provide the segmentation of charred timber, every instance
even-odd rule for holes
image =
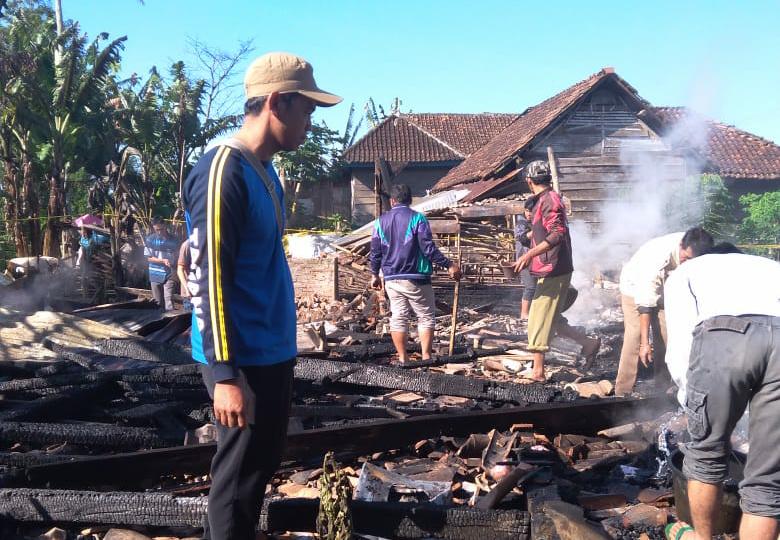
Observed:
[[[69,360],[63,360],[56,363],[39,369],[35,371],[35,377],[49,377],[55,375],[70,373],[76,373],[83,372],[87,369],[82,365],[76,362]]]
[[[164,374],[142,373],[136,373],[134,374],[126,374],[121,376],[122,381],[130,383],[143,383],[194,387],[202,387],[204,383],[200,374],[191,375],[179,374]]]
[[[92,401],[99,397],[106,386],[100,383],[73,387],[73,389],[46,396],[0,411],[0,422],[29,420],[42,421],[49,421],[64,418],[75,415],[89,406]]]
[[[354,364],[325,360],[313,360],[306,358],[298,358],[295,369],[295,379],[316,382],[321,382],[348,371],[347,375],[338,379],[341,383],[358,386],[420,392],[435,395],[446,395],[505,402],[522,403],[549,403],[555,398],[557,390],[546,385],[533,383],[525,385],[499,382],[471,377],[426,372],[365,364],[354,370]]]
[[[207,499],[203,497],[177,497],[163,493],[105,492],[17,488],[19,489],[0,489],[0,516],[20,522],[54,522],[178,527],[183,526],[200,526],[207,510]],[[530,513],[519,510],[482,510],[473,508],[443,507],[428,504],[392,503],[353,501],[350,505],[355,533],[392,538],[417,539],[436,537],[457,540],[501,540],[529,538],[530,529]],[[270,532],[292,531],[315,532],[319,501],[315,499],[285,499],[269,502],[261,517],[261,527]]]
[[[19,489],[0,489],[0,517],[23,522],[55,522],[101,524],[141,525],[174,527],[179,526],[200,526],[206,511],[207,499],[200,497],[175,497],[169,494],[157,493],[105,492],[17,488]]]
[[[101,385],[104,383],[89,383],[85,384],[79,384],[38,388],[24,391],[12,392],[14,399],[25,400],[34,400],[43,397],[60,395],[78,391],[86,387],[91,387],[95,384]]]
[[[350,507],[355,533],[386,538],[414,539],[435,538],[445,538],[453,540],[494,540],[527,539],[530,534],[530,513],[519,510],[486,510],[464,507],[445,507],[427,504],[351,501]],[[318,499],[292,499],[273,500],[268,504],[264,522],[260,526],[269,533],[286,531],[305,532],[316,532],[316,521],[319,505]]]
[[[133,424],[137,422],[153,420],[159,416],[165,414],[173,413],[182,411],[184,404],[183,402],[165,402],[161,403],[147,403],[138,406],[120,410],[112,410],[106,411],[106,414],[112,418],[126,423]]]
[[[184,348],[174,344],[166,343],[159,343],[142,340],[128,339],[106,339],[95,342],[98,352],[106,355],[123,357],[147,361],[170,364],[192,364],[191,353]]]
[[[538,431],[553,435],[561,433],[590,434],[630,419],[636,421],[654,417],[675,407],[668,395],[641,399],[617,398],[503,408],[486,411],[475,411],[423,416],[401,420],[383,420],[345,427],[313,429],[289,435],[285,456],[286,461],[303,461],[321,457],[329,450],[337,449],[341,452],[358,455],[404,447],[422,439],[444,435],[461,436],[485,432],[493,428],[503,430],[517,423],[532,423]],[[90,487],[102,484],[107,477],[111,477],[113,485],[131,488],[146,480],[159,480],[160,475],[181,474],[207,474],[216,448],[216,444],[202,444],[111,455],[79,458],[67,463],[30,467],[26,473],[27,486],[76,487]]]
[[[107,449],[125,449],[154,448],[172,445],[171,441],[164,439],[156,430],[144,428],[126,427],[118,427],[110,424],[88,423],[69,424],[59,423],[2,422],[0,426],[0,441],[7,443],[21,443],[33,445],[46,445],[66,443]]]
[[[51,454],[40,452],[0,452],[0,466],[12,467],[13,468],[25,469],[31,466],[56,463],[61,463],[73,459],[74,455],[62,454]]]
[[[208,392],[204,386],[188,388],[175,388],[147,383],[127,383],[120,381],[120,385],[126,390],[125,397],[129,399],[142,402],[177,401],[200,402],[209,400]]]
[[[8,381],[0,382],[0,393],[4,393],[21,392],[46,388],[67,386],[82,385],[86,383],[101,383],[115,379],[119,376],[112,372],[89,372],[85,373],[78,373],[60,374],[47,377],[38,377],[26,379],[17,379]]]

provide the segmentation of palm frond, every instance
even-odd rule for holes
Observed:
[[[89,73],[84,76],[79,87],[77,92],[74,97],[71,110],[77,111],[84,107],[89,101],[93,99],[105,83],[105,80],[110,71],[111,67],[114,63],[118,62],[120,53],[124,48],[124,43],[128,37],[124,36],[112,41],[97,55]]]

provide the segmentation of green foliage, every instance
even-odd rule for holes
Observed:
[[[395,97],[388,108],[389,114],[381,104],[377,105],[373,99],[370,97],[364,106],[365,117],[369,124],[372,128],[377,126],[389,116],[396,115],[401,113],[402,99]]]
[[[724,240],[733,239],[736,232],[736,221],[735,217],[736,205],[734,199],[720,176],[715,174],[701,174],[700,179],[700,186],[703,202],[703,213],[701,221],[703,228],[709,232],[717,239]]]
[[[314,123],[305,142],[296,151],[279,153],[275,159],[276,166],[281,170],[286,181],[291,182],[312,182],[336,177],[339,173],[341,162],[342,138],[339,133],[328,128],[326,124]]]
[[[322,228],[328,230],[341,233],[350,230],[350,220],[346,217],[338,213],[335,213],[321,218]]]
[[[324,457],[321,476],[318,481],[318,486],[320,490],[320,505],[317,520],[317,531],[322,540],[351,540],[353,536],[353,525],[349,504],[352,498],[352,489],[346,474],[338,465],[334,458],[333,452],[328,452]]]
[[[745,215],[739,229],[739,238],[741,242],[757,244],[780,244],[780,191],[775,191],[762,194],[747,194],[740,197],[740,203],[743,208]]]

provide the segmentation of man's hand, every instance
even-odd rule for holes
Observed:
[[[462,277],[462,272],[460,266],[456,263],[452,263],[448,269],[448,273],[451,278],[456,281],[460,281]]]
[[[168,259],[162,259],[162,262],[166,267],[171,268],[171,261]]]
[[[529,266],[531,261],[531,257],[529,257],[529,252],[525,252],[513,265],[513,270],[518,273],[528,266]]]
[[[372,275],[370,286],[373,289],[377,290],[381,290],[382,288],[382,283],[380,277],[377,275]]]
[[[213,405],[215,417],[218,422],[229,428],[237,427],[243,429],[246,425],[246,417],[244,407],[244,398],[242,390],[237,379],[232,379],[225,381],[216,383],[214,390],[214,398]]]
[[[644,367],[648,367],[653,361],[652,348],[650,344],[640,344],[639,355],[639,359]]]

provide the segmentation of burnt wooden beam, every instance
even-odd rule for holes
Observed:
[[[170,343],[159,343],[138,339],[111,339],[96,340],[95,345],[100,353],[111,356],[116,356],[169,364],[189,364],[193,362],[190,351],[180,346]]]
[[[23,379],[18,378],[13,380],[0,382],[0,393],[7,393],[22,392],[47,388],[80,385],[84,385],[88,383],[103,383],[116,380],[134,383],[152,383],[194,386],[199,386],[203,384],[198,365],[193,362],[187,364],[152,368],[148,367],[106,371],[92,371],[72,373],[60,373]]]
[[[207,499],[202,497],[175,497],[169,494],[159,493],[106,492],[17,488],[15,489],[0,489],[0,517],[22,522],[50,522],[104,524],[161,526],[169,527],[186,526],[200,527],[206,511]]]
[[[114,492],[17,488],[0,489],[0,517],[20,522],[47,522],[176,527],[186,526],[201,527],[207,509],[207,497],[176,497],[167,493]],[[494,540],[527,539],[530,534],[530,513],[520,510],[486,510],[464,507],[445,507],[427,504],[351,501],[350,506],[355,533],[391,538],[418,539],[434,537],[456,540]],[[260,528],[269,532],[315,532],[319,503],[318,499],[283,499],[271,501],[262,509]]]
[[[452,540],[522,540],[530,537],[530,513],[520,510],[488,510],[466,507],[449,507],[427,504],[384,502],[351,501],[350,506],[354,533],[389,538],[409,539],[444,538]],[[261,528],[269,533],[289,531],[300,532],[316,532],[316,520],[319,507],[319,499],[292,499],[271,500],[261,518]]]
[[[446,395],[487,400],[520,403],[546,403],[552,401],[559,390],[547,385],[535,383],[525,385],[457,375],[450,375],[366,364],[357,364],[358,369],[341,378],[340,383],[358,386],[420,392],[435,395]],[[295,367],[295,379],[304,381],[319,382],[356,367],[355,363],[299,358]]]
[[[286,461],[302,461],[323,456],[327,451],[334,450],[343,453],[365,454],[403,447],[423,439],[441,436],[467,436],[473,433],[484,433],[492,429],[506,429],[517,423],[532,423],[536,430],[553,436],[561,433],[592,434],[602,429],[627,422],[651,418],[674,408],[675,404],[667,395],[648,398],[613,398],[598,400],[582,400],[571,403],[544,404],[447,414],[431,415],[402,419],[391,419],[342,427],[307,430],[289,435],[285,456]],[[66,463],[28,467],[26,472],[27,486],[85,487],[103,484],[107,477],[118,487],[134,486],[147,479],[159,479],[161,475],[180,474],[202,475],[207,473],[217,444],[192,445],[110,455],[78,458]]]
[[[102,383],[93,383],[79,386],[59,393],[46,396],[0,411],[0,422],[13,421],[33,420],[39,422],[60,419],[77,414],[90,406],[97,400],[105,396],[102,391],[107,387]]]
[[[6,443],[21,443],[35,445],[46,445],[67,443],[77,445],[84,445],[92,448],[113,449],[121,450],[169,446],[172,442],[162,437],[156,430],[144,428],[126,427],[120,427],[109,424],[89,423],[66,424],[62,423],[6,422],[0,422],[0,441]]]

